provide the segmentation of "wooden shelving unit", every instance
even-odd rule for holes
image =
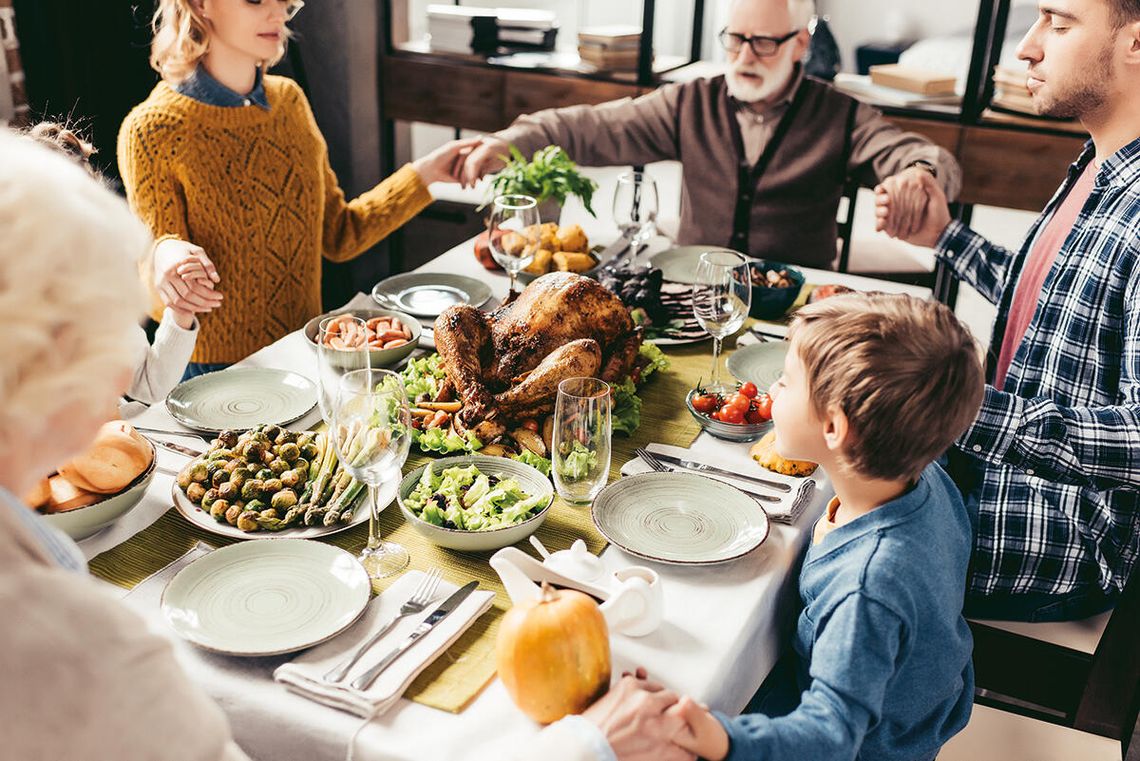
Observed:
[[[596,103],[643,94],[666,80],[685,78],[684,64],[700,64],[704,1],[695,0],[690,59],[652,58],[652,34],[655,12],[655,0],[643,0],[643,30],[637,76],[569,69],[528,70],[488,63],[484,57],[431,52],[424,44],[406,40],[407,0],[386,0],[385,9],[381,99],[384,130],[384,165],[387,172],[394,168],[394,122],[415,121],[489,132],[503,128],[519,115],[547,108]],[[970,70],[961,109],[883,107],[883,111],[903,128],[921,133],[953,153],[963,167],[964,189],[956,211],[968,223],[974,204],[1037,211],[1048,201],[1087,138],[1071,125],[1003,114],[988,108],[992,92],[992,71],[1000,55],[1011,0],[980,0]],[[944,272],[938,294],[945,300],[952,299],[953,284]]]

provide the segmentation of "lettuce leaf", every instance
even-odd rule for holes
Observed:
[[[524,448],[521,453],[517,455],[510,455],[510,458],[531,466],[537,469],[545,476],[549,476],[551,472],[551,460],[542,457]]]
[[[437,452],[443,454],[448,454],[456,452],[474,452],[482,448],[483,444],[471,431],[467,431],[464,437],[442,428],[433,428],[426,431],[422,431],[412,428],[412,440],[424,452]]]
[[[651,342],[643,342],[639,349],[640,356],[648,360],[648,364],[642,369],[640,377],[642,382],[654,372],[658,370],[667,370],[670,365],[669,361],[659,347]]]
[[[629,377],[621,384],[612,384],[613,402],[611,413],[611,426],[613,432],[620,432],[630,436],[640,426],[640,413],[642,401],[636,392],[636,386]]]

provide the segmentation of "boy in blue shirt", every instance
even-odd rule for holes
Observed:
[[[816,525],[799,580],[803,608],[794,638],[800,704],[778,718],[756,713],[728,719],[684,698],[670,710],[683,715],[687,725],[672,741],[711,761],[803,759],[901,761],[933,759],[942,745],[968,722],[973,697],[972,638],[961,611],[972,542],[970,522],[956,486],[934,461],[976,417],[983,394],[983,372],[976,342],[947,307],[907,296],[858,294],[834,297],[801,309],[789,333],[790,346],[781,379],[771,389],[777,453],[787,458],[817,461],[827,472],[837,493]]]

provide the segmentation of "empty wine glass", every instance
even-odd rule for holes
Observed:
[[[658,211],[658,196],[655,181],[648,173],[637,171],[623,173],[618,179],[613,202],[613,217],[624,237],[630,240],[630,252],[626,261],[632,270],[638,267],[637,256],[639,248],[650,240],[656,232],[655,223]]]
[[[719,357],[723,338],[736,332],[742,325],[749,312],[751,299],[751,283],[748,260],[741,254],[728,251],[715,251],[701,254],[696,273],[696,282],[693,287],[693,307],[695,317],[704,330],[713,337],[713,359],[710,386],[720,387]]]
[[[370,514],[368,542],[359,559],[371,578],[379,579],[401,572],[409,563],[409,553],[401,545],[381,540],[379,533],[379,512],[392,501],[401,479],[401,469],[408,455],[410,443],[410,412],[401,376],[391,371],[379,369],[364,369],[348,372],[342,377],[328,436],[344,469],[353,477],[367,486],[369,492]],[[380,492],[382,486],[389,486],[387,499],[381,505]]]
[[[611,459],[611,416],[612,396],[609,384],[596,378],[578,377],[563,380],[559,384],[554,417],[552,441],[552,470],[557,493],[570,504],[589,504],[607,483]]]
[[[488,244],[494,259],[507,273],[510,279],[509,294],[513,294],[517,273],[526,267],[532,262],[538,247],[538,234],[539,216],[536,199],[523,195],[502,195],[494,199],[492,213],[489,220]]]
[[[365,321],[352,316],[341,315],[326,318],[319,323],[317,336],[318,401],[324,423],[331,425],[333,417],[333,412],[342,377],[347,372],[369,368],[370,352],[346,350],[338,347],[349,332],[359,330],[362,334],[366,329]]]

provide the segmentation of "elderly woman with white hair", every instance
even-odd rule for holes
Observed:
[[[116,401],[132,380],[136,358],[135,333],[146,303],[137,276],[137,262],[150,245],[149,235],[123,202],[72,161],[25,138],[0,129],[0,310],[2,363],[0,367],[0,611],[0,672],[5,675],[0,707],[4,720],[4,757],[24,759],[185,759],[193,761],[228,761],[246,758],[233,741],[224,715],[182,672],[167,641],[148,631],[145,623],[86,576],[81,553],[67,538],[49,528],[17,496],[89,445],[100,425],[114,416]]]

